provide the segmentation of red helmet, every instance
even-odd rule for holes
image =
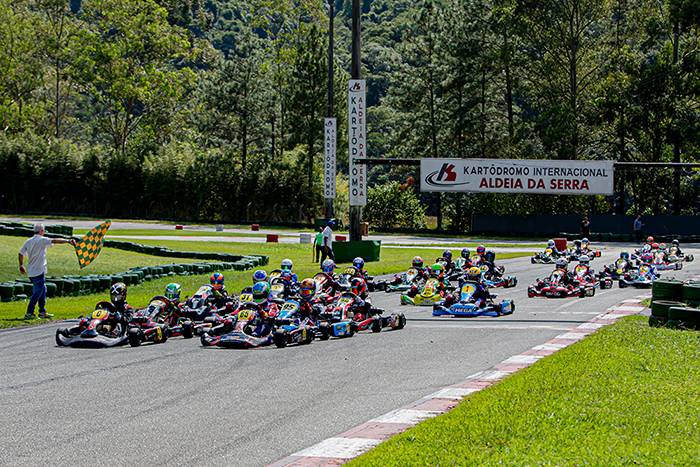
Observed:
[[[484,245],[478,245],[476,249],[476,250],[479,255],[483,255],[485,251],[485,249]]]
[[[350,289],[352,293],[358,296],[365,292],[366,288],[365,281],[361,278],[353,278],[350,284]]]
[[[314,295],[316,290],[316,282],[312,279],[304,279],[300,284],[299,294],[303,300],[307,300],[311,299]]]
[[[224,285],[224,276],[223,274],[219,272],[214,272],[216,273],[213,273],[210,279],[212,287],[217,290],[222,289]]]

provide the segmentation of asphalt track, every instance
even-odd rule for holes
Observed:
[[[516,304],[515,314],[498,318],[485,317],[466,319],[432,316],[430,307],[400,307],[398,294],[373,293],[374,305],[407,314],[407,327],[401,331],[364,332],[350,338],[281,349],[272,347],[242,351],[202,347],[197,339],[171,338],[165,344],[95,350],[59,348],[54,343],[55,328],[67,325],[54,323],[0,332],[1,399],[0,414],[0,463],[5,466],[49,465],[56,466],[98,466],[105,465],[264,466],[415,401],[524,352],[580,325],[621,301],[644,293],[631,288],[598,291],[594,297],[561,299],[526,298],[526,286],[551,272],[551,265],[531,265],[528,258],[497,261],[518,278],[518,287],[501,290],[497,300],[513,298]],[[632,250],[634,245],[613,245],[592,263],[595,269],[614,260],[622,247]],[[683,270],[663,274],[683,279],[699,274],[700,265],[686,262]],[[699,253],[686,246],[687,253]]]

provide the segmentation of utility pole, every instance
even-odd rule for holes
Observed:
[[[327,109],[327,118],[333,118],[333,100],[334,92],[333,87],[334,79],[334,64],[333,59],[334,55],[333,51],[334,47],[334,0],[329,0],[329,35],[328,58],[328,86]],[[328,197],[325,201],[326,205],[326,220],[332,219],[334,215],[333,199]]]
[[[353,0],[352,7],[352,50],[351,73],[351,78],[355,80],[361,79],[360,28],[360,19],[361,15],[360,0]],[[350,241],[358,241],[362,240],[360,227],[362,212],[361,206],[354,206],[350,205],[350,214],[349,237]],[[349,167],[349,170],[352,171],[353,167]]]

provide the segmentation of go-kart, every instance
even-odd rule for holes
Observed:
[[[419,286],[423,279],[419,269],[414,267],[411,267],[404,273],[400,276],[397,276],[399,281],[394,280],[395,284],[391,284],[387,286],[385,290],[387,293],[397,291],[401,291],[401,292],[410,290],[414,285]]]
[[[694,260],[694,255],[690,254],[679,253],[680,249],[676,246],[672,246],[669,250],[669,261],[683,261],[690,262]]]
[[[273,341],[278,348],[282,348],[294,343],[301,344],[309,344],[315,339],[315,332],[318,328],[315,329],[306,322],[302,322],[299,316],[300,304],[298,300],[290,298],[279,308],[279,312],[270,312],[269,316],[274,319]],[[326,325],[321,332],[322,336],[322,340],[326,340],[331,336]]]
[[[365,281],[368,292],[385,290],[387,286],[387,281],[382,281],[374,282],[374,277],[369,275],[364,277],[359,274],[357,268],[353,266],[348,266],[338,277],[340,285],[343,287],[343,290],[349,290],[350,286],[350,282],[353,277],[360,277]]]
[[[531,259],[531,264],[550,264],[556,261],[557,257],[554,256],[553,248],[547,248],[541,253],[536,253]]]
[[[444,294],[440,290],[438,284],[438,279],[430,277],[413,297],[411,293],[403,293],[401,296],[401,305],[413,305],[418,306],[433,305],[443,299]]]
[[[601,251],[593,251],[589,249],[583,249],[577,248],[572,246],[572,247],[564,252],[563,256],[570,262],[578,262],[581,257],[585,255],[589,258],[589,261],[592,261],[596,258],[601,256]]]
[[[128,342],[128,327],[121,324],[119,314],[113,304],[107,301],[101,301],[96,305],[95,309],[88,318],[82,318],[78,325],[67,328],[61,328],[57,329],[55,338],[58,346],[68,346],[82,348],[89,348],[112,347],[124,345]]]
[[[133,347],[140,346],[143,342],[164,343],[172,334],[172,328],[177,324],[178,328],[178,334],[190,339],[193,335],[193,323],[190,321],[180,324],[176,323],[176,318],[168,306],[168,299],[163,296],[155,296],[151,301],[147,307],[141,310],[135,312],[129,325],[130,328],[128,334],[129,344]]]
[[[495,258],[495,253],[491,251],[486,251],[483,256],[483,257],[477,254],[473,255],[470,259],[471,267],[478,267],[484,272],[484,276],[492,280],[495,278],[500,278],[505,272],[505,266],[498,266],[494,264]],[[486,266],[488,269],[484,271],[483,266]]]
[[[683,268],[683,262],[677,261],[676,262],[670,261],[666,258],[666,253],[662,250],[656,250],[653,254],[653,258],[651,263],[656,269],[660,271],[665,270],[679,270]]]
[[[333,285],[326,274],[322,273],[318,273],[314,275],[313,279],[316,285],[316,293],[321,294],[328,294],[332,295],[336,293],[336,291],[333,287]]]
[[[336,337],[352,337],[357,327],[352,319],[352,309],[355,297],[353,293],[344,291],[336,302],[330,305],[323,311],[318,314],[318,325],[319,329],[323,326],[327,326],[331,336]]]
[[[651,288],[654,280],[660,276],[657,270],[653,265],[647,264],[642,264],[635,270],[629,271],[621,276],[618,283],[620,288],[624,288],[630,286],[637,288]]]
[[[573,284],[588,287],[607,289],[612,288],[612,279],[606,276],[596,278],[594,275],[588,274],[588,269],[585,265],[579,264],[574,269],[572,273],[573,277]]]
[[[515,306],[513,300],[504,301],[498,304],[493,303],[493,301],[484,299],[474,300],[473,295],[476,290],[476,286],[473,282],[467,281],[462,284],[460,288],[459,302],[453,304],[448,307],[444,307],[444,299],[434,305],[433,312],[433,316],[450,315],[460,317],[487,316],[499,316],[513,313]]]
[[[207,318],[215,315],[221,316],[232,311],[237,304],[233,301],[226,304],[226,306],[219,309],[214,305],[216,290],[210,285],[202,285],[193,296],[187,299],[185,303],[180,306],[176,312],[177,318],[184,321],[189,320],[194,322],[194,334],[199,335],[206,326],[202,326]]]
[[[380,332],[383,328],[398,329],[403,329],[406,323],[406,319],[404,313],[392,313],[387,316],[382,316],[385,310],[373,307],[366,311],[355,309],[353,311],[353,320],[357,331],[362,331],[370,329],[375,333]]]
[[[251,302],[245,302],[240,306],[233,322],[231,331],[220,335],[212,335],[208,332],[203,333],[200,338],[202,345],[206,347],[216,346],[226,348],[242,349],[266,346],[273,343],[272,325],[263,335],[254,335],[254,332],[259,323],[270,318],[265,317],[260,306]]]
[[[557,269],[545,280],[538,280],[537,285],[528,287],[528,297],[564,298],[576,296],[582,298],[595,295],[595,287],[581,284],[577,286],[571,284],[567,285],[563,283],[565,271]]]
[[[608,277],[612,280],[617,280],[619,279],[632,268],[632,264],[626,259],[622,258],[618,258],[615,263],[605,266],[603,271],[599,273],[599,278]]]

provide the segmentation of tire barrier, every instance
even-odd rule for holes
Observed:
[[[651,315],[649,319],[649,325],[653,327],[666,327],[682,329],[700,329],[700,281],[694,281],[684,282],[671,279],[656,279],[652,285]]]

